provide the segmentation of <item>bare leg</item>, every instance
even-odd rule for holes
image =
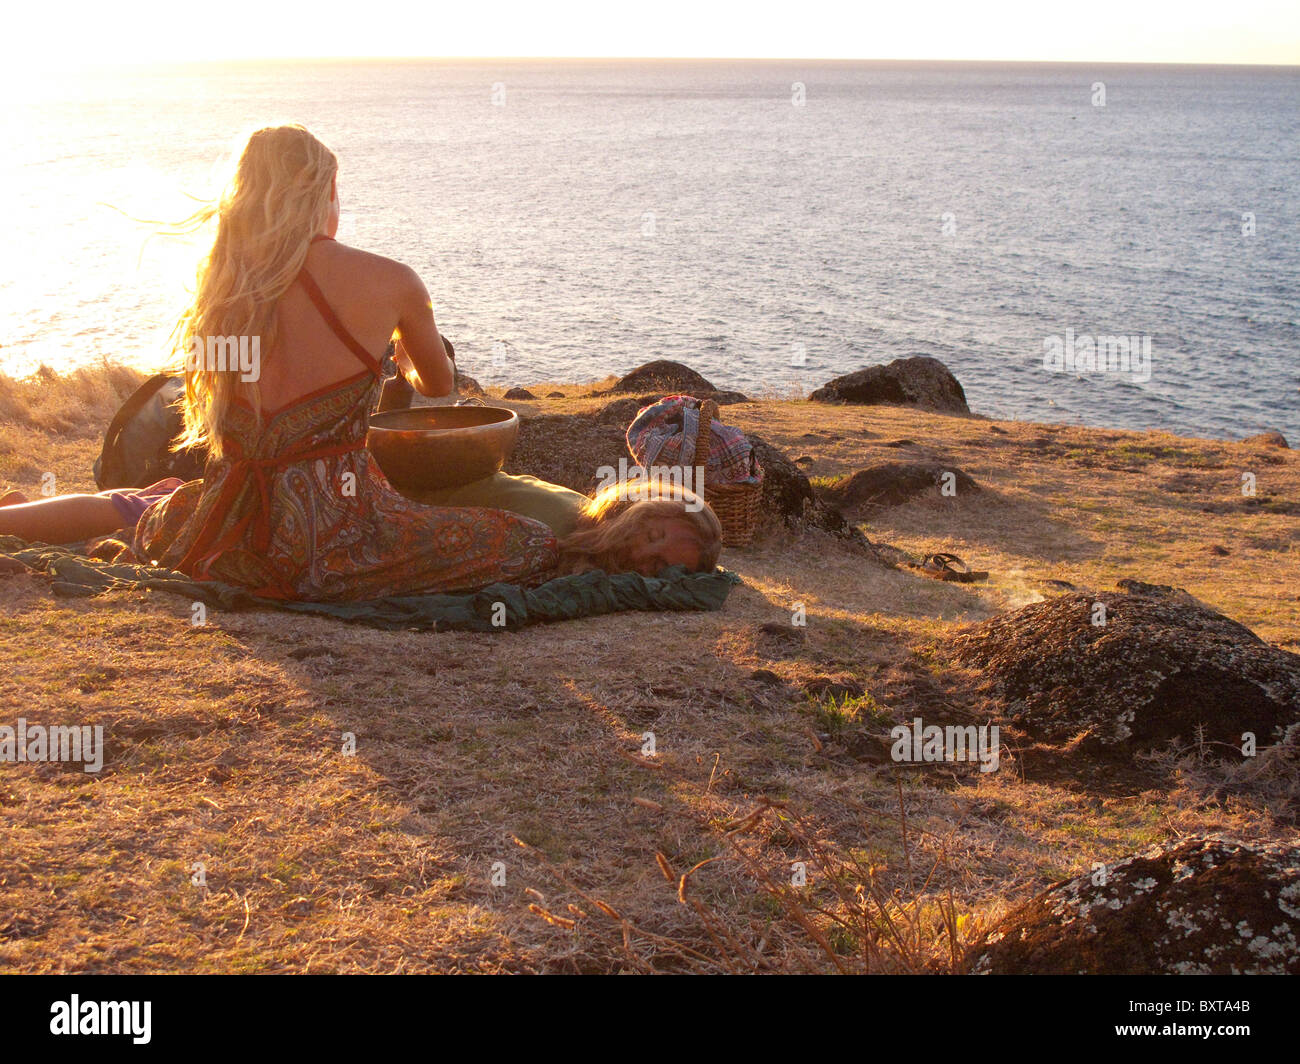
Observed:
[[[122,516],[109,498],[97,495],[66,495],[37,501],[0,507],[0,534],[52,543],[75,543],[97,536],[110,534],[122,526]]]
[[[14,490],[0,492],[0,507],[4,507],[26,503],[30,501],[29,497],[20,491]]]

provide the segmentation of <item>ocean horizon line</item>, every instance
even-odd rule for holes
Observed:
[[[571,63],[825,64],[904,68],[941,67],[979,69],[1014,67],[1029,68],[1095,68],[1172,71],[1300,72],[1300,61],[1290,64],[1262,63],[1184,62],[1144,60],[1035,59],[1017,58],[915,58],[740,56],[633,56],[599,55],[552,56],[488,55],[330,56],[261,55],[224,58],[202,57],[179,59],[89,63],[81,64],[79,73],[113,72],[164,69],[223,68],[270,63],[294,65],[321,63],[348,65],[372,64],[403,65],[426,63],[468,64],[487,62],[540,64]]]

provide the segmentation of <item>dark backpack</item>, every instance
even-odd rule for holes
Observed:
[[[124,403],[112,420],[106,432],[102,451],[93,468],[95,480],[100,490],[147,486],[168,476],[188,481],[202,478],[207,458],[206,449],[195,448],[173,451],[170,446],[183,429],[183,417],[178,403],[184,392],[184,379],[162,372],[147,379]]]

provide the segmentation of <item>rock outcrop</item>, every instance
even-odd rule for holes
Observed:
[[[1275,430],[1271,430],[1266,432],[1243,439],[1242,443],[1289,449],[1289,444],[1283,434]]]
[[[519,387],[512,387],[503,394],[504,400],[516,400],[521,401],[536,400],[537,396],[525,388]]]
[[[975,974],[1300,974],[1300,846],[1290,844],[1251,845],[1215,839],[1194,839],[1169,848],[1158,847],[1054,886],[1006,916],[967,953],[961,968]]]
[[[1241,625],[1217,613],[1178,589],[1126,581],[1128,593],[1066,594],[995,617],[955,636],[950,647],[956,661],[985,670],[984,692],[1006,717],[1037,738],[1066,742],[1086,733],[1089,748],[1119,757],[1162,745],[1170,739],[1192,740],[1196,735],[1240,749],[1243,732],[1253,732],[1260,747],[1269,743],[1279,729],[1300,720],[1300,656],[1270,646]]]
[[[961,384],[942,362],[926,355],[894,360],[886,365],[873,366],[832,380],[812,393],[810,397],[813,401],[872,405],[884,403],[914,405],[942,412],[970,413]]]
[[[978,492],[980,487],[967,473],[955,467],[930,464],[886,463],[860,470],[839,479],[821,491],[821,496],[828,502],[845,511],[890,507],[901,504],[922,494],[931,493],[938,498],[943,487],[950,482],[957,498]],[[947,481],[946,474],[951,474],[951,481]]]
[[[758,436],[746,434],[764,472],[761,509],[765,516],[782,519],[790,527],[812,527],[841,537],[866,540],[838,509],[818,499],[807,476],[784,454]]]
[[[714,385],[697,372],[678,362],[667,360],[655,360],[636,368],[618,380],[610,391],[616,393],[639,393],[657,390],[665,394],[683,393],[697,396],[701,393],[711,393],[717,390]]]

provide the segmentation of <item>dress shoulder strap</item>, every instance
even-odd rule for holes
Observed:
[[[342,343],[376,376],[383,376],[383,370],[380,364],[353,336],[338,318],[309,271],[304,266],[297,277],[307,294],[326,323]]]

